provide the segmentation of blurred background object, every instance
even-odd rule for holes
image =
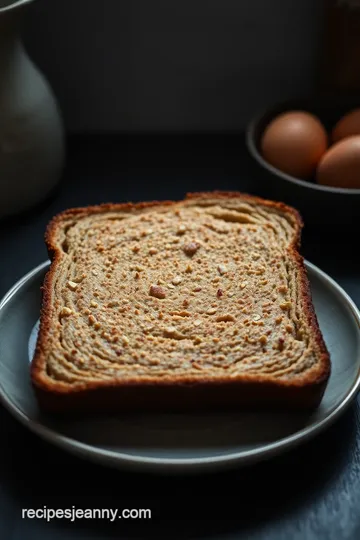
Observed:
[[[20,0],[16,1],[0,0],[0,170],[0,218],[20,212],[45,198],[58,182],[63,167],[64,153],[63,126],[56,102],[52,91],[44,77],[30,59],[23,47],[20,36],[21,24],[29,6],[33,0]],[[46,49],[46,43],[41,44]]]
[[[360,67],[359,63],[360,53],[360,4],[359,0],[325,0],[324,25],[324,54],[322,60],[321,72],[322,76],[320,80],[323,93],[335,93],[338,95],[345,95],[349,93],[360,92]]]
[[[234,0],[200,0],[196,3],[186,0],[174,6],[163,0],[155,0],[150,4],[144,0],[120,3],[115,0],[106,0],[100,4],[92,0],[78,0],[74,2],[36,0],[28,14],[24,33],[27,50],[55,89],[69,134],[145,134],[151,138],[157,133],[217,133],[234,133],[240,149],[243,144],[243,134],[249,124],[254,125],[257,111],[265,110],[260,123],[265,129],[265,118],[274,117],[273,111],[286,112],[285,105],[290,100],[307,103],[308,112],[321,109],[319,120],[325,124],[330,138],[332,129],[341,117],[360,105],[360,70],[358,63],[360,48],[360,9],[357,1],[326,0],[322,2],[277,0],[269,4],[263,0],[246,1],[239,3]],[[275,184],[276,170],[258,166],[257,157],[249,151],[254,166],[250,190],[256,194],[276,198],[297,206],[310,223],[318,223],[319,217],[314,211],[315,204],[325,204],[330,216],[334,208],[343,208],[347,223],[358,213],[359,197],[351,196],[352,213],[345,210],[349,202],[348,194],[327,190],[326,179],[330,176],[313,174],[312,185],[278,183],[277,189],[267,189]],[[320,175],[325,187],[314,192],[314,183]],[[238,177],[243,176],[243,166],[239,157]],[[338,182],[338,174],[330,182]],[[351,186],[357,184],[349,177]],[[352,94],[351,102],[346,99]]]
[[[332,143],[331,136],[333,127],[337,125],[340,119],[346,118],[348,111],[354,110],[360,102],[359,97],[327,97],[319,95],[306,98],[289,100],[269,107],[253,118],[248,127],[246,135],[247,148],[253,161],[253,167],[251,179],[255,191],[263,196],[271,199],[280,200],[297,208],[302,214],[307,230],[316,231],[327,235],[331,231],[358,230],[360,225],[358,218],[360,210],[360,169],[359,148],[352,139],[360,140],[360,136],[347,137],[336,143]],[[328,147],[323,155],[318,154],[318,161],[314,166],[313,174],[309,177],[302,177],[286,172],[282,163],[277,163],[277,167],[271,164],[262,151],[261,142],[270,125],[285,113],[289,116],[289,111],[305,111],[318,119],[328,135]],[[287,140],[285,144],[279,137],[276,141],[278,157],[294,151],[292,164],[297,156],[306,161],[307,154],[305,150],[301,153],[296,152],[296,146]],[[286,158],[291,162],[291,155]]]
[[[320,38],[317,59],[318,67],[312,91],[307,94],[294,93],[290,100],[279,101],[267,107],[250,121],[247,132],[247,147],[256,167],[254,182],[261,195],[281,200],[298,208],[303,216],[307,227],[320,228],[324,231],[346,229],[359,230],[360,194],[360,10],[360,0],[325,0],[319,27]],[[325,129],[327,136],[327,148],[318,146],[318,142],[310,144],[313,151],[318,147],[317,158],[313,162],[312,174],[307,175],[302,172],[300,165],[304,166],[310,155],[305,143],[300,144],[287,129],[287,138],[282,132],[282,141],[279,135],[271,140],[272,156],[261,142],[273,124],[279,122],[279,116],[300,111],[314,115]],[[314,131],[305,137],[308,144],[311,137],[317,141]]]

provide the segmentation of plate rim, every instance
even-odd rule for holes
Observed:
[[[88,460],[119,468],[128,467],[140,470],[181,472],[204,469],[218,469],[251,464],[269,459],[277,454],[283,453],[313,438],[331,426],[347,409],[356,397],[360,389],[360,365],[355,380],[343,399],[325,418],[290,435],[259,447],[229,454],[207,457],[181,458],[152,457],[135,455],[99,448],[58,433],[53,429],[35,421],[22,411],[18,407],[7,393],[0,378],[0,402],[9,413],[23,425],[42,439],[69,453]],[[360,332],[360,312],[356,304],[345,290],[330,276],[314,264],[304,259],[306,270],[310,270],[333,289],[345,302],[351,313]],[[14,284],[3,297],[0,302],[0,311],[27,281],[50,265],[50,261],[46,260],[27,273]]]

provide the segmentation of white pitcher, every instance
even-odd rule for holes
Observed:
[[[16,214],[43,200],[57,184],[62,174],[65,155],[65,144],[63,123],[56,100],[47,81],[30,59],[21,42],[20,27],[26,7],[35,0],[0,0],[0,218]]]

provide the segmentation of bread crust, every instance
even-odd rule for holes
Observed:
[[[41,408],[52,413],[84,413],[154,411],[176,411],[239,408],[263,408],[311,409],[318,406],[322,399],[331,373],[331,365],[330,356],[322,335],[312,301],[311,292],[303,257],[299,253],[303,223],[301,216],[298,211],[280,202],[271,201],[239,192],[212,191],[187,194],[185,201],[201,201],[239,199],[277,210],[291,220],[296,232],[294,239],[289,248],[289,254],[297,266],[300,284],[299,291],[305,304],[305,313],[309,326],[312,330],[318,350],[318,358],[317,369],[303,374],[296,379],[272,379],[268,376],[241,374],[237,377],[212,380],[204,377],[195,381],[191,378],[169,376],[155,381],[149,377],[146,381],[143,376],[140,381],[135,377],[130,380],[113,382],[103,381],[73,385],[49,379],[46,374],[47,338],[51,329],[52,322],[49,315],[52,302],[53,279],[62,253],[56,245],[55,238],[57,232],[69,218],[80,218],[96,213],[117,211],[130,213],[149,208],[171,206],[182,201],[156,201],[136,203],[103,204],[66,210],[54,217],[48,225],[45,234],[45,240],[51,264],[43,283],[39,333],[34,356],[31,365],[31,380],[36,397]]]

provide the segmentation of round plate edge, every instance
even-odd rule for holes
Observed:
[[[16,406],[6,394],[0,380],[0,401],[3,405],[19,422],[41,438],[69,453],[90,461],[117,468],[125,468],[151,472],[199,472],[205,470],[216,470],[248,465],[261,461],[267,460],[277,454],[286,452],[304,442],[308,441],[328,428],[344,413],[356,397],[360,387],[360,369],[357,377],[344,400],[323,420],[296,433],[278,441],[265,445],[259,449],[255,449],[223,456],[198,458],[179,459],[132,456],[109,450],[98,450],[91,446],[58,434],[54,431],[35,422],[16,407]],[[352,313],[360,330],[360,313],[355,303],[342,287],[331,277],[315,265],[304,259],[305,266],[331,285],[346,302]],[[32,277],[50,265],[50,261],[45,261],[26,274],[11,287],[0,302],[0,310],[4,307],[21,286]]]

